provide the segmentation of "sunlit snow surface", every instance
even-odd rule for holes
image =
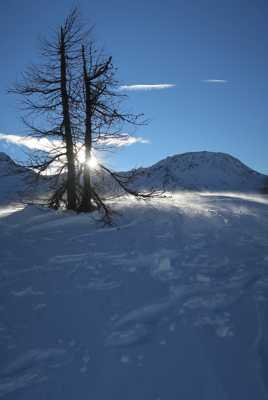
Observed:
[[[24,209],[24,205],[18,204],[12,204],[14,205],[4,206],[0,207],[0,219],[4,217],[6,217],[16,212],[20,211]]]
[[[132,400],[209,400],[268,399],[268,201],[266,196],[228,193],[196,193],[178,192],[145,202],[127,198],[114,201],[111,205],[115,211],[113,226],[104,226],[98,220],[97,214],[87,215],[53,211],[34,206],[0,206],[0,291],[0,397],[17,400],[55,399]]]

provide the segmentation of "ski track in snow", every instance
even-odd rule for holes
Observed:
[[[0,311],[0,348],[5,348],[6,359],[13,360],[4,365],[0,362],[0,396],[8,396],[40,383],[50,381],[54,367],[76,368],[81,375],[86,376],[95,362],[96,351],[112,354],[119,351],[118,362],[125,368],[134,365],[142,369],[147,360],[139,352],[148,344],[166,348],[177,334],[182,323],[190,329],[209,330],[221,341],[233,341],[239,333],[239,323],[233,319],[233,315],[243,302],[249,301],[257,305],[256,316],[258,325],[251,347],[258,376],[263,385],[264,400],[268,389],[265,384],[268,373],[268,352],[266,320],[267,316],[264,312],[268,298],[268,205],[263,198],[221,195],[185,193],[174,195],[169,199],[154,199],[147,204],[118,200],[113,205],[120,213],[113,227],[104,227],[93,217],[43,210],[33,206],[23,208],[19,205],[0,211],[0,228],[4,245],[0,250],[0,284],[2,292]],[[38,337],[34,337],[35,348],[30,350],[25,349],[20,335],[35,329],[33,321],[42,324],[42,319],[53,325],[49,318],[51,312],[67,314],[62,305],[72,300],[72,310],[76,306],[78,314],[88,307],[87,319],[93,312],[98,333],[93,341],[98,350],[89,342],[86,349],[81,351],[79,342],[84,343],[84,336],[70,340],[71,345],[62,348],[50,347],[41,351],[38,345]],[[71,321],[61,327],[56,320],[55,335],[62,331],[67,339]],[[147,293],[146,286],[155,285],[151,293]],[[88,329],[96,329],[90,319]],[[74,351],[80,362],[74,363]],[[98,311],[92,311],[96,300]],[[13,252],[14,242],[18,251]],[[20,309],[25,317],[20,318]]]
[[[0,397],[18,390],[33,384],[42,382],[47,379],[48,370],[56,368],[66,364],[71,361],[65,349],[52,348],[44,350],[38,349],[33,349],[20,356],[10,363],[4,370],[0,372]]]

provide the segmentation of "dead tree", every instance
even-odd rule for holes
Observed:
[[[51,41],[45,41],[41,53],[44,60],[44,64],[32,66],[24,73],[20,82],[14,85],[10,92],[23,96],[24,110],[26,114],[24,121],[32,137],[44,139],[48,139],[50,144],[45,151],[36,153],[28,165],[39,174],[43,174],[49,170],[53,175],[53,183],[57,182],[50,200],[50,206],[57,207],[64,200],[68,209],[77,210],[76,177],[76,165],[75,150],[76,142],[75,131],[78,121],[76,114],[76,97],[77,79],[76,74],[80,61],[80,54],[81,31],[78,21],[77,10],[74,10],[66,19],[63,25],[59,28]]]
[[[109,209],[105,203],[105,200],[91,180],[92,172],[90,166],[90,160],[92,155],[92,151],[101,151],[113,146],[114,141],[124,140],[127,137],[122,128],[126,125],[142,125],[144,122],[142,113],[138,115],[122,111],[122,101],[127,97],[121,94],[118,89],[119,85],[115,78],[115,68],[112,62],[112,57],[105,57],[95,46],[95,42],[91,41],[87,46],[82,45],[81,52],[83,71],[82,77],[83,85],[83,101],[84,129],[82,132],[82,137],[84,156],[83,174],[81,196],[81,202],[78,211],[89,212],[97,207],[103,210],[107,219],[109,215]],[[123,175],[114,172],[99,162],[97,167],[121,188],[123,192],[139,198],[147,198],[151,196],[151,193],[141,193],[133,189],[129,185],[131,177],[133,180],[133,174]]]
[[[106,221],[110,222],[110,210],[106,203],[105,198],[94,181],[93,173],[90,162],[93,151],[100,151],[112,148],[115,141],[125,140],[126,136],[124,132],[125,125],[131,125],[138,126],[144,123],[143,116],[122,111],[122,102],[127,97],[118,90],[119,86],[115,76],[116,70],[112,62],[112,58],[104,56],[98,49],[92,39],[92,31],[85,32],[81,27],[77,11],[75,9],[66,19],[63,25],[57,30],[56,35],[53,39],[44,43],[42,54],[44,58],[44,64],[30,67],[24,75],[21,82],[14,87],[12,91],[23,96],[26,110],[29,112],[24,121],[32,136],[36,138],[47,139],[50,147],[43,152],[35,152],[29,164],[40,176],[48,171],[52,174],[53,192],[49,202],[50,206],[56,208],[65,203],[67,209],[85,212],[90,212],[97,208],[103,211]],[[100,163],[98,167],[100,171],[111,179],[122,191],[138,198],[144,198],[151,197],[152,193],[141,193],[133,189],[129,184],[133,174],[120,175]],[[80,151],[84,152],[84,161],[81,166],[79,158]]]
[[[83,74],[84,99],[85,103],[85,113],[84,152],[85,153],[83,169],[83,177],[82,196],[80,205],[79,210],[85,212],[94,210],[93,199],[94,201],[94,195],[92,186],[91,181],[90,160],[92,155],[92,128],[93,108],[92,89],[91,87],[94,76],[90,76],[88,69],[87,64],[84,45],[82,45],[82,52]]]
[[[75,168],[74,147],[72,133],[70,110],[70,95],[67,88],[68,81],[67,74],[68,51],[70,52],[70,48],[68,49],[68,42],[73,40],[70,36],[68,39],[68,33],[72,32],[72,25],[74,20],[71,16],[71,20],[67,20],[67,24],[60,29],[60,36],[58,45],[59,49],[60,63],[60,88],[62,108],[63,118],[64,136],[66,148],[67,168],[67,183],[66,187],[67,193],[67,208],[74,210],[76,209],[76,177]]]

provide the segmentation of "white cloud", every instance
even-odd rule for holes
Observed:
[[[116,136],[112,137],[102,138],[99,143],[102,145],[106,146],[123,147],[135,144],[137,143],[148,144],[150,143],[150,141],[139,136],[133,136],[126,133],[121,135],[117,137]]]
[[[141,91],[160,90],[172,88],[176,86],[175,84],[135,84],[133,85],[123,85],[119,87],[119,90],[122,91]]]
[[[58,146],[61,144],[61,140],[52,140],[45,138],[36,138],[28,136],[24,136],[9,134],[4,134],[0,133],[0,141],[2,140],[11,144],[15,144],[24,146],[28,148],[28,149],[35,150],[50,151],[53,147]]]
[[[228,82],[229,81],[222,79],[205,79],[207,80],[203,80],[201,81],[205,83],[224,84]]]
[[[55,147],[60,147],[63,143],[59,140],[54,140],[45,138],[36,138],[28,136],[24,136],[9,134],[4,134],[0,133],[0,142],[3,141],[11,145],[14,144],[24,146],[31,150],[39,150],[47,152],[51,150]],[[124,133],[117,136],[104,137],[99,140],[98,144],[104,146],[122,147],[132,145],[138,143],[146,144],[151,143],[147,140],[139,136],[134,136]]]

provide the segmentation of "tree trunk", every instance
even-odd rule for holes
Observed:
[[[83,187],[82,198],[81,203],[79,207],[80,211],[88,212],[94,210],[93,201],[93,196],[91,183],[91,179],[90,162],[92,150],[92,116],[91,93],[91,85],[90,78],[87,71],[87,66],[85,54],[84,46],[82,46],[83,72],[84,85],[85,89],[86,106],[85,129],[84,147],[85,153],[85,161],[83,167]]]
[[[77,206],[76,189],[76,176],[75,165],[74,148],[72,134],[70,114],[69,103],[69,98],[67,88],[67,80],[66,51],[65,40],[63,30],[61,27],[60,48],[60,54],[61,76],[61,95],[63,114],[63,122],[65,133],[65,139],[67,159],[67,209],[76,210]]]

